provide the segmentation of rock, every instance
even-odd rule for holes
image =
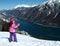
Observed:
[[[31,35],[29,34],[25,31],[17,31],[17,33],[29,36]]]

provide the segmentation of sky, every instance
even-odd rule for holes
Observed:
[[[30,5],[30,6],[34,5],[38,5],[48,0],[0,0],[0,10],[5,9],[10,9],[18,5],[22,5],[22,4],[26,5]]]

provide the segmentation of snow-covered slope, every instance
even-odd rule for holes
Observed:
[[[0,46],[60,46],[60,42],[58,41],[53,41],[43,40],[39,39],[41,40],[27,36],[19,34],[17,34],[17,36],[18,42],[11,42],[11,44],[8,40],[9,36],[9,33],[7,32],[0,32]]]

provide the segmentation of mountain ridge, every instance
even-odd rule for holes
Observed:
[[[60,18],[60,9],[59,11],[60,7],[60,2],[56,0],[50,0],[53,2],[48,1],[44,3],[41,5],[40,5],[33,7],[25,8],[27,7],[21,7],[23,8],[19,7],[15,9],[5,11],[1,11],[3,12],[1,13],[6,12],[7,17],[9,15],[10,16],[14,16],[21,19],[27,20],[31,22],[40,24],[49,26],[53,26],[60,27],[60,26],[59,22],[60,24],[59,20],[60,22],[59,16]],[[57,1],[57,2],[56,3],[56,1]],[[50,3],[49,4],[49,2],[50,2]]]

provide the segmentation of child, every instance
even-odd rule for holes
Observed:
[[[15,24],[14,18],[10,18],[9,28],[10,36],[9,42],[13,41],[12,36],[14,38],[14,42],[17,42],[16,34],[16,30],[20,24]]]

